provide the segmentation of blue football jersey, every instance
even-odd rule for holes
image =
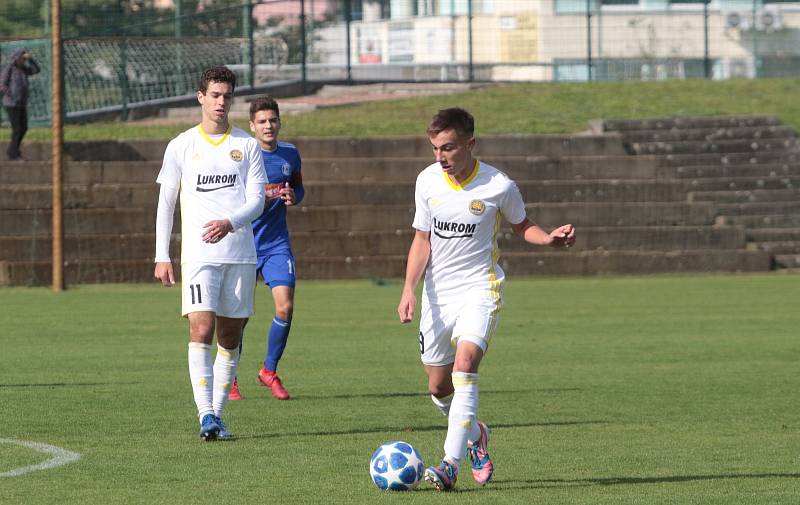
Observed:
[[[263,160],[267,176],[265,208],[262,213],[252,224],[257,255],[261,256],[286,252],[291,253],[291,248],[287,223],[287,207],[279,195],[280,190],[288,183],[295,191],[295,204],[300,203],[304,195],[301,173],[301,161],[298,149],[291,143],[279,142],[275,151],[271,152],[262,149]]]

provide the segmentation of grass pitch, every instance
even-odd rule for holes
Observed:
[[[792,78],[715,81],[695,79],[648,82],[536,83],[504,84],[451,95],[415,97],[345,106],[285,115],[281,135],[287,140],[302,136],[348,136],[357,137],[411,135],[423,136],[432,115],[441,108],[456,106],[465,107],[476,116],[476,134],[571,133],[587,130],[590,119],[634,119],[681,116],[752,115],[773,115],[789,126],[800,130],[800,103],[796,96],[800,79]],[[91,123],[84,125],[67,125],[64,132],[66,141],[103,140],[170,139],[197,123],[196,119],[182,124],[156,124],[132,122]],[[25,141],[45,141],[50,139],[50,128],[31,128]],[[9,128],[0,129],[0,140],[8,140],[10,133]],[[235,125],[249,132],[247,121],[236,120]]]
[[[0,504],[9,505],[210,504],[428,503],[547,504],[791,504],[800,497],[799,316],[800,282],[790,275],[523,280],[510,275],[499,331],[481,368],[481,416],[493,429],[490,447],[496,466],[495,482],[478,489],[465,467],[455,493],[440,495],[424,485],[412,493],[384,493],[372,487],[367,470],[370,453],[383,442],[400,439],[413,443],[431,465],[440,458],[446,422],[429,401],[419,360],[416,326],[396,323],[399,282],[300,282],[291,337],[280,370],[295,400],[280,403],[256,382],[272,305],[263,286],[257,294],[258,313],[248,328],[239,379],[246,400],[229,404],[225,419],[238,438],[235,442],[200,442],[186,366],[186,322],[179,317],[179,291],[151,285],[81,286],[56,295],[45,289],[17,288],[0,290],[2,335],[0,358],[0,438],[54,445],[82,455],[76,463],[14,477],[0,477]],[[17,445],[0,442],[0,474],[46,460],[48,456]]]

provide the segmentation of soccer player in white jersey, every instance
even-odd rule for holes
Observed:
[[[175,285],[175,279],[169,249],[175,203],[180,194],[182,228],[181,233],[182,313],[189,323],[188,361],[190,378],[200,423],[200,437],[205,441],[232,437],[221,419],[239,360],[239,346],[244,325],[253,312],[253,301],[256,277],[256,257],[251,221],[262,213],[265,199],[264,186],[267,181],[259,145],[249,134],[230,125],[228,118],[236,81],[235,73],[225,67],[212,67],[203,72],[197,94],[202,114],[201,123],[179,135],[168,144],[157,180],[160,190],[156,222],[156,251],[154,276],[165,286]],[[217,338],[216,358],[212,361],[212,346],[215,330]]]
[[[427,130],[436,161],[417,176],[415,195],[414,237],[408,254],[406,276],[398,311],[401,323],[412,322],[416,305],[415,288],[424,274],[419,338],[422,362],[428,377],[428,387],[433,403],[449,418],[442,463],[425,469],[425,479],[442,492],[454,489],[463,456],[469,455],[473,476],[478,484],[485,485],[492,477],[494,468],[487,449],[489,431],[486,425],[477,419],[478,401],[478,368],[497,326],[502,300],[504,274],[498,263],[496,236],[503,218],[510,223],[514,232],[528,243],[556,247],[568,247],[575,242],[575,230],[571,224],[563,225],[548,233],[527,219],[521,195],[515,183],[499,170],[474,158],[472,152],[475,145],[473,116],[459,107],[438,111]]]

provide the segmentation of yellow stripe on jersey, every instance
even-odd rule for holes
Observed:
[[[216,142],[211,139],[206,132],[202,129],[202,125],[198,125],[197,128],[202,137],[213,146],[218,146],[222,144],[227,138],[230,134],[232,130],[232,126],[229,125],[227,130],[220,140],[216,141]]]
[[[471,173],[463,183],[459,184],[453,181],[447,173],[441,172],[444,178],[450,186],[452,188],[457,191],[461,190],[465,187],[478,175],[480,163],[479,160],[475,160],[475,164]]]

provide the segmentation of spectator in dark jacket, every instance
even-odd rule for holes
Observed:
[[[32,57],[31,53],[24,49],[17,49],[11,53],[8,64],[4,66],[0,75],[0,91],[3,95],[2,103],[8,115],[12,130],[11,139],[8,146],[7,153],[8,158],[12,160],[22,159],[20,149],[20,145],[27,129],[28,76],[39,72],[40,68]]]

